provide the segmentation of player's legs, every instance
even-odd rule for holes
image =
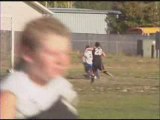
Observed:
[[[83,62],[85,63],[83,63],[85,72],[87,73],[88,71],[87,63]]]
[[[93,73],[92,66],[92,65],[93,64],[88,64],[88,75],[90,78]]]
[[[104,67],[102,66],[102,62],[98,62],[100,63],[97,63],[97,69],[96,73],[95,73],[98,79],[100,79],[100,75],[99,71],[102,71]]]
[[[110,76],[113,77],[113,75],[106,70],[105,69],[104,65],[103,64],[102,62],[101,67],[101,71],[105,74]]]
[[[93,83],[96,78],[97,80],[97,77],[99,77],[98,71],[98,67],[97,64],[93,64],[92,71],[93,69],[93,74],[91,83]]]
[[[100,79],[99,70],[98,68],[95,72],[95,77],[96,79]]]
[[[85,73],[84,75],[87,79],[88,75],[88,68],[87,63],[83,62],[84,69]]]

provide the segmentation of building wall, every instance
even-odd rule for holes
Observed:
[[[54,13],[54,16],[64,23],[73,33],[85,33],[100,34],[104,34],[106,33],[105,28],[107,27],[106,24],[105,20],[106,16],[105,14],[91,14],[69,13]]]
[[[153,41],[156,41],[154,40],[143,40],[143,46],[142,44],[143,50],[143,56],[146,57],[151,57],[152,47],[152,45]],[[154,50],[153,57],[155,57],[156,56],[155,47],[154,45]]]
[[[31,4],[24,2],[19,2],[13,1],[15,2],[11,2],[5,1],[7,2],[0,2],[0,30],[1,34],[0,39],[0,60],[0,77],[7,73],[7,69],[11,68],[11,42],[14,38],[14,45],[16,46],[17,43],[19,39],[21,31],[23,30],[25,24],[30,21],[43,15],[43,13],[32,6],[31,5]],[[16,54],[14,56],[16,60]],[[12,34],[13,32],[14,34],[14,35]],[[16,49],[16,47],[14,48]],[[14,51],[16,52],[16,50]]]
[[[38,17],[42,16],[42,13],[41,13],[30,6],[24,2],[10,2],[6,1],[8,2],[0,2],[1,6],[1,30],[11,30],[11,25],[13,25],[14,32],[15,31],[22,31],[23,28],[25,24],[29,21]],[[12,21],[11,19],[12,17]]]

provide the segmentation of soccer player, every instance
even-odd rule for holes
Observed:
[[[93,71],[92,64],[93,66],[93,56],[92,52],[93,48],[92,48],[88,45],[87,45],[85,50],[84,53],[84,58],[86,71],[89,78],[93,79],[94,76]]]
[[[95,80],[96,78],[100,78],[98,71],[98,70],[103,71],[104,71],[104,66],[102,62],[102,56],[106,56],[106,55],[103,51],[101,47],[99,42],[97,42],[96,41],[95,46],[92,52],[93,56],[93,72],[95,76]],[[94,80],[93,78],[91,82],[94,82]]]
[[[77,94],[73,87],[71,83],[63,77],[70,64],[71,41],[70,40],[71,37],[70,32],[67,27],[54,17],[50,16],[44,16],[31,21],[25,26],[22,34],[19,45],[18,56],[18,61],[15,69],[13,72],[9,73],[7,77],[3,79],[1,83],[0,106],[0,118],[3,119],[74,119],[78,118],[78,114],[75,107],[77,99]]]

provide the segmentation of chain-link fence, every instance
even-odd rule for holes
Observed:
[[[150,36],[145,36],[134,34],[122,34],[124,35],[116,34],[109,34],[111,35],[105,34],[91,34],[73,33],[73,39],[72,37],[73,48],[74,50],[82,52],[87,44],[91,46],[94,46],[95,42],[99,41],[104,51],[108,53],[115,54],[120,54],[122,53],[128,55],[137,55],[137,41],[140,40],[155,40],[155,36],[154,35]]]

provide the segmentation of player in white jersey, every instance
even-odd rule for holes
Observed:
[[[70,65],[71,40],[71,34],[69,29],[62,23],[58,20],[52,16],[44,16],[28,22],[22,32],[17,52],[17,59],[16,64],[15,71],[7,76],[0,85],[1,92],[0,97],[0,119],[75,119],[79,116],[75,107],[75,102],[77,98],[77,93],[73,88],[71,83],[63,77],[67,70]]]
[[[88,77],[92,79],[93,77],[93,67],[92,69],[93,63],[93,56],[92,52],[93,48],[89,47],[89,45],[87,45],[85,51],[84,52],[84,56],[85,66],[87,71]]]

